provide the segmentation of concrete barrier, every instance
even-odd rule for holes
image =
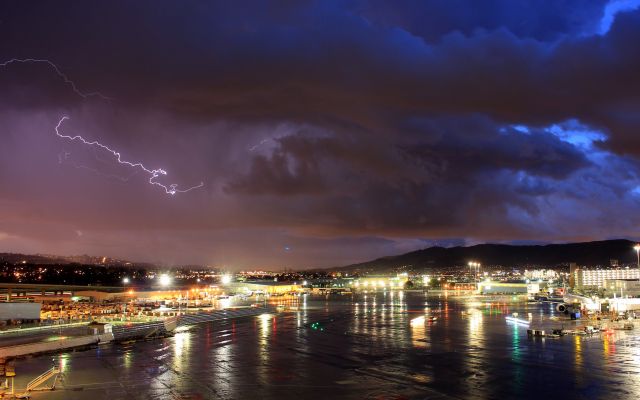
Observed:
[[[0,348],[0,358],[5,358],[21,356],[31,354],[43,353],[56,351],[95,344],[101,339],[98,336],[90,335],[45,342],[40,342],[14,346]]]

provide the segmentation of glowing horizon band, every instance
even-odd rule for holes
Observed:
[[[150,184],[163,188],[166,194],[174,195],[178,193],[185,193],[204,186],[204,181],[197,185],[186,189],[178,189],[178,184],[173,184],[165,185],[159,182],[155,181],[155,179],[163,175],[168,175],[165,170],[160,168],[156,169],[150,169],[146,167],[140,162],[131,162],[122,160],[120,152],[116,151],[105,145],[97,141],[90,141],[85,139],[79,135],[71,136],[60,133],[60,128],[64,121],[71,119],[67,116],[62,116],[55,128],[55,132],[58,137],[74,141],[79,141],[90,146],[96,146],[112,154],[116,159],[119,164],[137,168],[150,175],[149,182]]]
[[[84,98],[95,96],[99,97],[105,100],[113,100],[99,92],[92,92],[84,93],[79,90],[74,82],[68,78],[68,76],[62,72],[56,64],[51,61],[47,59],[39,59],[29,58],[23,59],[13,58],[0,64],[0,67],[5,67],[13,63],[43,63],[49,65],[62,80],[71,87],[74,92],[80,96]]]

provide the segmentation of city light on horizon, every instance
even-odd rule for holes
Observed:
[[[611,1],[586,5],[506,3],[460,6],[421,4],[334,4],[324,9],[315,3],[279,8],[275,20],[232,4],[223,7],[183,5],[180,18],[170,18],[178,6],[167,4],[167,14],[144,13],[145,6],[103,4],[96,8],[64,1],[32,13],[9,3],[1,7],[12,20],[1,27],[5,37],[13,37],[0,60],[0,79],[4,85],[6,132],[15,132],[2,155],[7,207],[0,239],[1,251],[31,254],[107,254],[109,258],[173,265],[232,265],[231,271],[249,268],[311,269],[348,265],[432,247],[448,248],[483,243],[518,244],[562,243],[620,237],[637,240],[640,178],[634,174],[640,143],[634,134],[630,84],[636,60],[624,45],[635,42],[636,3]],[[104,26],[98,14],[119,22],[124,14],[141,22],[157,35],[152,40],[129,21]],[[585,74],[573,74],[575,54],[593,55],[581,61]],[[360,85],[352,79],[351,65],[362,65]],[[326,43],[325,53],[311,51],[307,43]],[[530,104],[543,104],[553,96],[556,106],[532,109]],[[78,27],[73,39],[58,27]],[[155,66],[151,71],[141,71],[139,59]],[[459,53],[470,61],[462,63],[447,55]],[[106,49],[121,48],[123,57],[114,57]],[[464,9],[476,10],[467,19],[457,14]],[[296,82],[291,90],[282,90],[283,82]],[[167,62],[167,54],[174,54],[179,63]],[[52,44],[44,54],[38,43]],[[274,60],[287,67],[274,69]],[[289,26],[286,36],[278,27]],[[317,72],[309,65],[323,65]]]

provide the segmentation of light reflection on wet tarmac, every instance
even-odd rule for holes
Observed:
[[[92,350],[18,360],[16,364],[18,388],[49,367],[53,360],[63,369],[63,379],[58,391],[34,394],[36,399],[248,399],[315,399],[336,398],[357,399],[470,398],[474,399],[603,398],[636,398],[640,392],[640,332],[623,332],[591,337],[568,336],[558,339],[534,340],[527,337],[525,327],[505,323],[504,316],[516,311],[524,315],[531,313],[535,323],[554,310],[547,304],[529,304],[506,297],[490,302],[472,298],[439,297],[426,299],[422,294],[392,292],[362,295],[302,298],[297,311],[197,326],[166,339],[123,345],[108,345]]]

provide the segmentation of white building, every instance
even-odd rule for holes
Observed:
[[[558,280],[558,272],[554,270],[550,269],[538,269],[536,270],[525,270],[524,275],[526,279],[533,280]]]
[[[614,279],[612,280],[605,280],[605,289],[614,296],[621,297],[640,297],[640,279]]]
[[[635,280],[640,279],[640,269],[633,269],[625,268],[623,269],[576,269],[574,272],[575,286],[578,288],[600,288],[605,287],[605,281],[620,280]]]

